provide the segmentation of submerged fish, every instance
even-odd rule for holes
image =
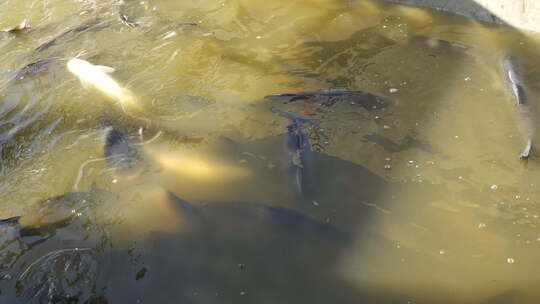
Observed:
[[[86,22],[80,25],[70,29],[62,33],[50,40],[42,44],[34,50],[37,52],[41,52],[55,45],[74,39],[77,35],[93,28],[100,24],[101,20],[95,19]]]
[[[129,89],[119,86],[121,85],[108,74],[114,72],[114,68],[100,65],[95,65],[87,61],[80,59],[74,58],[67,61],[67,66],[68,70],[79,78],[83,84],[92,86],[120,104],[124,111],[132,109],[137,110],[143,109],[136,99],[133,93]]]
[[[113,127],[109,127],[107,131],[105,140],[104,149],[104,154],[107,159],[107,162],[110,167],[121,169],[128,169],[132,167],[137,160],[138,153],[137,150],[125,136],[122,132],[117,129]]]
[[[128,259],[119,252],[110,272],[107,288],[107,298],[112,304],[121,299],[128,302],[139,298],[141,302],[166,303],[170,300],[194,303],[236,303],[231,296],[239,295],[249,303],[259,303],[264,299],[273,303],[285,302],[292,297],[303,302],[324,298],[329,300],[340,295],[335,293],[336,288],[313,288],[319,284],[335,284],[351,292],[334,274],[334,267],[338,262],[339,253],[350,244],[350,237],[330,224],[288,208],[262,204],[236,201],[197,203],[188,202],[168,192],[165,198],[174,208],[185,224],[179,233],[155,231],[150,232],[148,244],[136,249],[140,270],[126,280],[126,267],[131,267]],[[309,293],[299,293],[296,285],[288,281],[293,277],[302,282],[304,288],[313,287]],[[225,285],[234,292],[221,294]],[[166,282],[183,282],[165,287]],[[193,297],[193,290],[197,291],[198,297]]]
[[[289,119],[291,122],[287,127],[287,132],[285,136],[285,147],[289,156],[288,161],[289,170],[291,171],[291,176],[293,176],[293,183],[297,193],[301,198],[306,198],[306,181],[304,176],[311,166],[311,149],[309,139],[309,131],[307,125],[311,122],[293,114],[284,112],[280,112],[281,115]]]
[[[515,100],[515,106],[516,106],[520,121],[520,126],[522,134],[526,141],[526,143],[524,148],[520,155],[520,159],[525,159],[530,156],[533,146],[532,139],[535,132],[533,119],[525,86],[522,74],[522,70],[516,57],[510,54],[508,54],[503,58],[502,65],[505,80],[512,92],[513,97]]]
[[[24,66],[18,70],[13,72],[4,72],[0,73],[2,80],[7,82],[14,81],[22,80],[30,76],[39,75],[44,72],[50,72],[51,70],[55,70],[60,67],[60,63],[63,59],[59,57],[52,57],[48,58],[44,58],[28,64]]]
[[[320,102],[322,107],[330,107],[341,102],[348,102],[349,104],[362,107],[369,111],[383,109],[387,107],[390,103],[389,99],[385,96],[377,94],[362,91],[340,90],[331,90],[329,91],[305,92],[293,93],[277,94],[265,96],[265,99],[285,99],[285,103],[290,103],[301,100],[311,103]]]
[[[232,237],[247,237],[258,232],[263,232],[276,237],[285,237],[291,234],[301,234],[303,240],[313,239],[337,241],[344,241],[348,240],[347,236],[332,225],[324,222],[295,210],[284,207],[250,202],[236,202],[236,201],[195,204],[185,201],[168,191],[167,198],[176,210],[193,225],[194,229],[206,229],[198,232],[210,233],[220,235],[228,235]]]

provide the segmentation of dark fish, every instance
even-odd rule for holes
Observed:
[[[151,231],[149,243],[136,248],[138,267],[133,267],[130,262],[130,254],[117,254],[111,264],[112,268],[107,287],[107,296],[110,303],[140,301],[144,303],[169,303],[168,299],[189,303],[288,303],[288,298],[300,303],[352,303],[356,299],[367,299],[367,303],[398,303],[397,297],[387,295],[368,287],[357,288],[345,281],[336,271],[342,261],[342,254],[347,252],[352,240],[350,236],[328,223],[287,208],[257,203],[237,202],[190,203],[169,193],[169,204],[176,207],[180,215],[190,226],[179,233]],[[126,278],[126,268],[133,269]]]
[[[109,127],[105,137],[104,152],[105,158],[106,156],[108,166],[112,168],[123,169],[129,169],[133,167],[136,163],[138,159],[138,151],[133,145],[126,137],[121,131],[113,127]]]
[[[265,96],[265,99],[284,99],[285,104],[294,102],[300,100],[311,103],[320,102],[320,106],[325,107],[330,107],[338,103],[345,102],[362,107],[369,111],[374,110],[378,110],[386,108],[390,103],[388,98],[382,95],[362,91],[340,90],[332,90],[330,91],[308,92],[293,93],[277,94]]]
[[[425,145],[420,142],[414,138],[410,136],[405,137],[400,144],[397,143],[379,134],[375,133],[371,133],[363,136],[362,139],[364,139],[374,143],[382,147],[386,152],[395,153],[401,152],[409,149],[413,147],[425,148]]]
[[[198,223],[197,229],[205,229],[200,232],[244,238],[253,235],[271,235],[275,237],[287,238],[291,235],[301,235],[303,240],[313,239],[337,241],[347,241],[348,237],[332,225],[306,215],[298,211],[284,207],[248,202],[227,202],[205,203],[196,205],[181,199],[169,192],[168,199],[184,218],[188,218],[190,223]]]
[[[38,60],[34,62],[28,64],[18,70],[14,72],[4,72],[0,73],[1,77],[5,81],[5,84],[12,81],[22,80],[28,77],[39,74],[43,72],[48,72],[57,69],[61,66],[60,61],[61,63],[62,58],[58,57],[47,58]]]
[[[93,19],[82,24],[74,28],[68,30],[64,32],[50,40],[42,44],[34,50],[37,52],[41,52],[53,46],[70,40],[74,38],[79,34],[89,30],[99,25],[101,21],[97,19]]]
[[[502,64],[505,80],[512,92],[512,93],[520,120],[520,127],[522,134],[526,141],[525,147],[524,148],[520,155],[520,159],[525,159],[530,156],[533,146],[532,139],[534,135],[535,131],[533,119],[523,78],[522,74],[522,70],[517,58],[510,54],[506,54],[503,59]]]
[[[59,57],[53,57],[49,58],[41,59],[35,62],[28,64],[22,68],[15,74],[15,78],[20,79],[30,75],[36,74],[45,71],[49,70],[52,65],[56,65],[63,59]]]
[[[287,126],[287,132],[285,136],[285,148],[289,157],[288,158],[288,163],[290,174],[293,178],[293,182],[296,193],[303,198],[307,198],[306,187],[305,183],[307,182],[304,177],[307,171],[310,170],[311,162],[311,149],[309,139],[309,121],[291,113],[281,112],[279,110],[273,109],[274,112],[278,112],[292,122]]]

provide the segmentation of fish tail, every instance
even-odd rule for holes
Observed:
[[[532,140],[530,139],[528,139],[527,143],[519,158],[521,159],[525,159],[529,158],[530,155],[532,151]]]

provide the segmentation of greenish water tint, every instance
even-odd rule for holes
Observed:
[[[13,218],[0,224],[0,303],[539,303],[540,193],[536,179],[540,169],[536,146],[526,162],[517,158],[526,142],[521,133],[522,120],[503,74],[502,58],[509,52],[520,61],[522,80],[527,91],[529,127],[535,129],[539,89],[538,36],[428,10],[370,1],[306,0],[284,1],[144,1],[7,0],[0,3],[0,28],[11,29],[26,19],[30,28],[22,33],[0,32],[0,219]],[[111,76],[135,95],[143,111],[125,112],[115,101],[85,85],[66,69],[67,60],[75,57],[116,69]]]

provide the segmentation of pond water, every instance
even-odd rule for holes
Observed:
[[[537,303],[540,298],[540,212],[539,157],[535,152],[536,100],[540,91],[540,70],[537,63],[539,36],[430,10],[366,0],[229,0],[223,1],[7,0],[0,2],[0,28],[11,29],[25,19],[29,28],[0,32],[0,212],[0,292],[0,303]],[[66,65],[72,57],[115,69],[93,67],[99,77],[109,77],[119,85],[115,95],[79,80],[92,74],[71,72]],[[519,110],[503,70],[502,60],[509,52],[518,60],[528,106]],[[518,159],[529,134],[534,147],[529,159]],[[121,104],[126,95],[132,104]]]

